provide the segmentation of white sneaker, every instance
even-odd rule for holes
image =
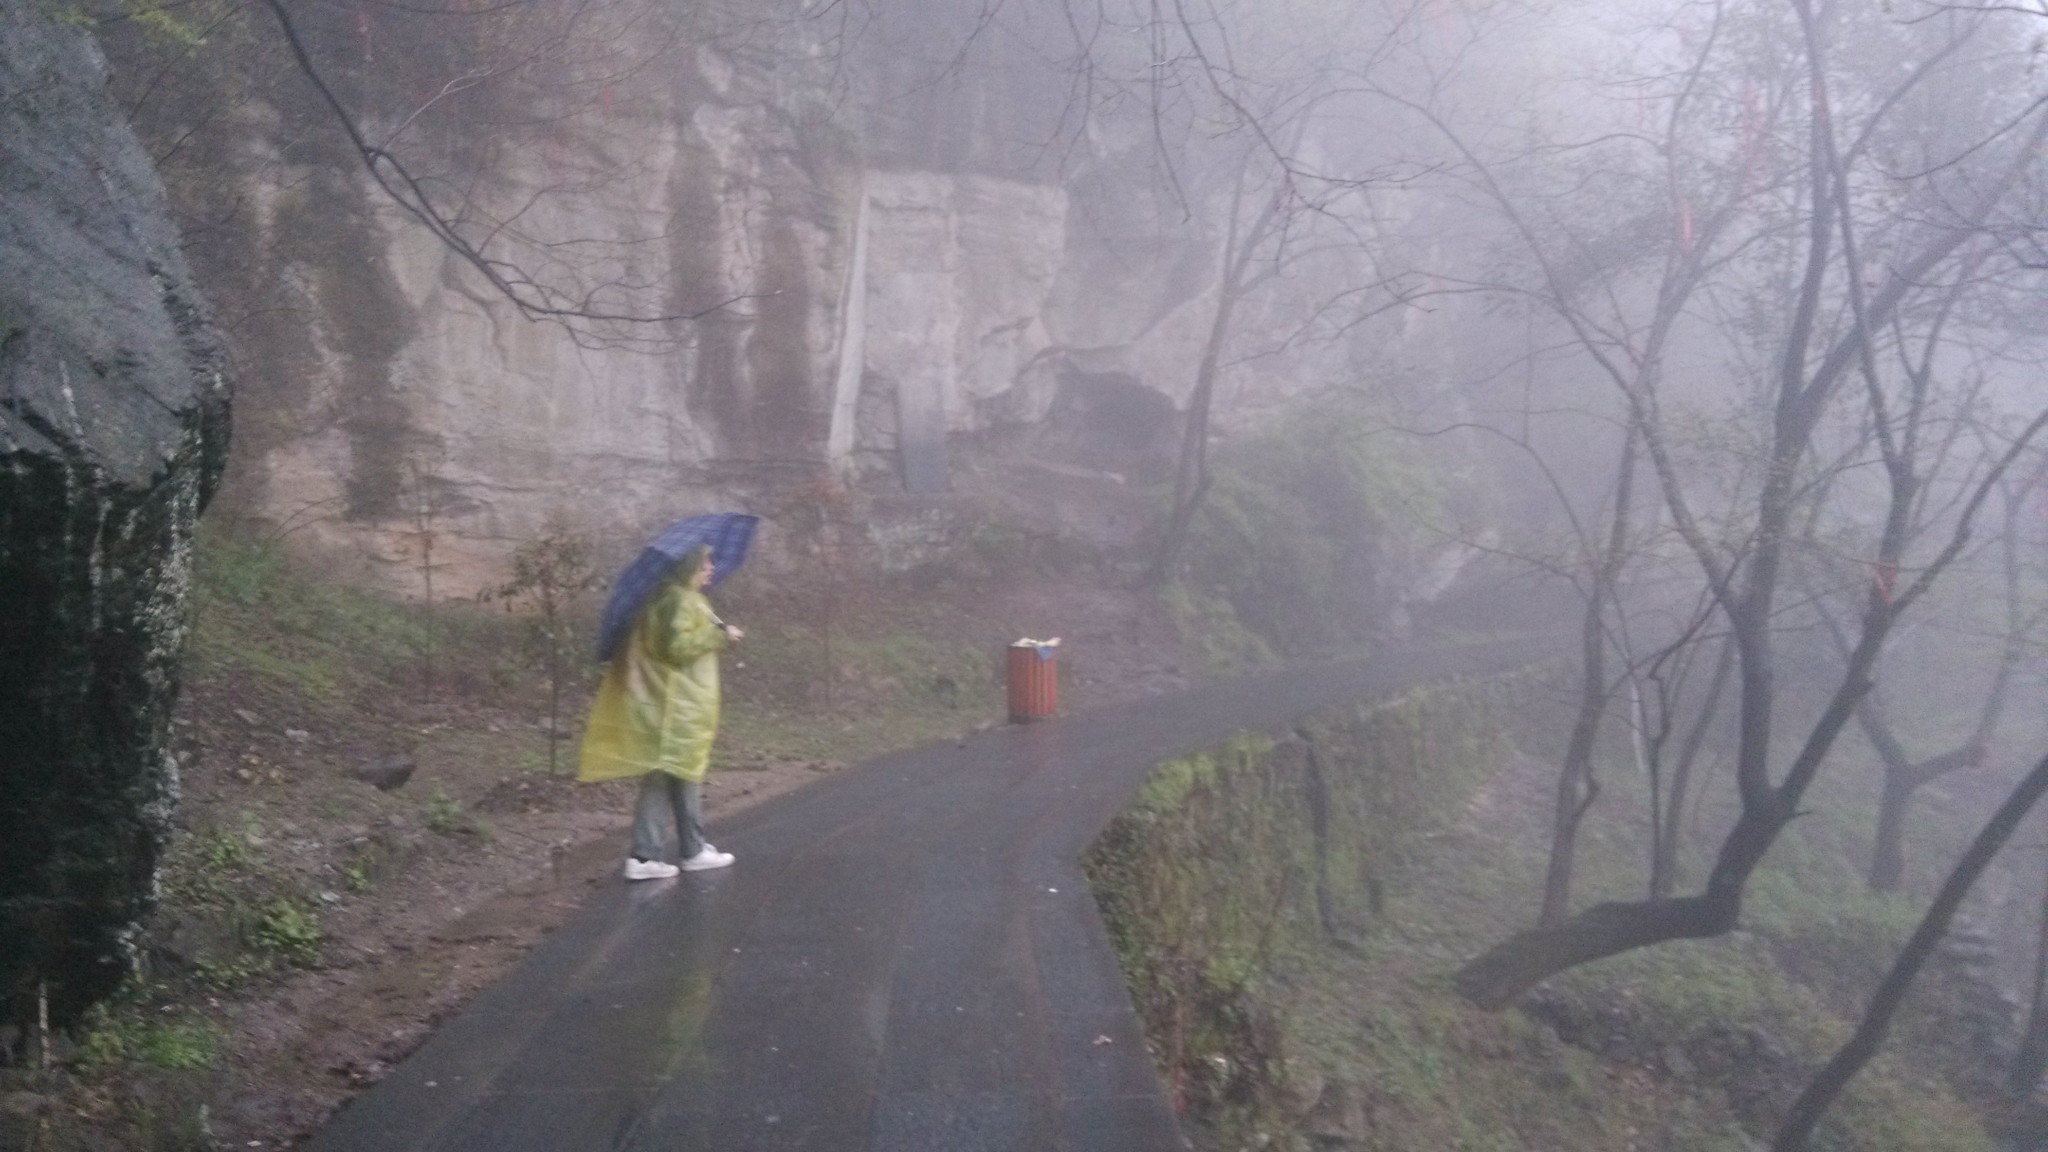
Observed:
[[[627,880],[642,880],[671,878],[676,876],[680,869],[675,865],[656,860],[647,861],[629,857],[624,865],[623,874]]]
[[[697,871],[717,869],[731,865],[736,858],[731,854],[718,851],[714,846],[706,842],[698,854],[682,862],[681,871]]]

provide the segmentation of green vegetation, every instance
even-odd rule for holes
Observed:
[[[347,862],[342,868],[343,883],[346,890],[352,893],[363,893],[374,887],[376,880],[373,870],[368,862],[361,860]]]
[[[1180,581],[1163,587],[1160,595],[1191,666],[1204,679],[1221,680],[1275,667],[1282,661],[1271,645],[1242,621],[1229,598],[1201,590]]]
[[[471,837],[488,842],[494,834],[488,823],[478,818],[444,790],[437,787],[430,795],[421,810],[421,818],[428,830],[441,835],[455,837]]]
[[[928,577],[944,573],[970,579],[1011,579],[1029,575],[1059,577],[1096,570],[1104,560],[1094,545],[1070,534],[995,518],[977,518],[949,542],[944,557],[931,562]]]
[[[746,641],[726,657],[726,690],[720,745],[714,752],[714,765],[756,758],[857,760],[892,749],[952,735],[1003,716],[999,649],[963,643],[961,623],[935,611],[904,618],[855,618],[841,625],[832,643],[829,667],[821,628],[791,612],[752,614],[743,605],[728,614],[748,621]]]
[[[312,572],[290,561],[282,544],[273,540],[242,540],[203,526],[195,552],[194,623],[188,643],[188,677],[237,679],[254,695],[292,701],[311,709],[342,709],[368,694],[389,692],[395,685],[433,699],[443,696],[511,696],[528,689],[534,672],[533,631],[518,617],[466,601],[438,601],[432,609]]]
[[[1513,681],[1422,690],[1397,701],[1332,712],[1281,740],[1247,735],[1215,751],[1165,763],[1088,854],[1085,865],[1166,1073],[1203,1117],[1224,1132],[1271,1129],[1287,1093],[1287,1005],[1267,994],[1276,973],[1312,972],[1321,956],[1351,953],[1370,937],[1385,912],[1387,880],[1455,816],[1461,801],[1505,754],[1491,720],[1518,689]]]
[[[1318,658],[1358,650],[1373,640],[1391,605],[1389,597],[1420,549],[1417,524],[1444,501],[1443,482],[1405,438],[1385,434],[1385,421],[1366,400],[1352,394],[1336,394],[1299,406],[1264,430],[1220,448],[1212,487],[1193,521],[1181,564],[1164,599],[1199,667],[1214,677],[1237,674],[1288,659]]]
[[[1163,1072],[1179,1090],[1202,1148],[1527,1149],[1739,1151],[1754,1147],[1814,1067],[1838,1044],[1916,913],[1910,902],[1863,893],[1851,834],[1822,814],[1798,826],[1761,877],[1742,933],[1644,950],[1578,969],[1546,985],[1518,1011],[1479,1013],[1455,995],[1449,974],[1505,925],[1525,921],[1542,862],[1540,826],[1516,834],[1512,783],[1495,774],[1508,750],[1497,737],[1527,697],[1526,685],[1510,682],[1428,689],[1380,707],[1333,712],[1285,737],[1245,737],[1207,753],[1166,763],[1092,850],[1087,865]],[[1992,1146],[1966,1096],[1953,1020],[1936,981],[1901,1022],[1891,1048],[1851,1090],[1823,1134],[1834,1152],[1984,1152]],[[1642,845],[1607,834],[1591,838],[1582,865],[1589,900],[1625,895],[1639,880]],[[1637,803],[1640,785],[1616,770],[1607,804]]]
[[[118,24],[131,24],[142,32],[145,44],[154,53],[166,55],[185,52],[205,46],[208,42],[208,31],[219,24],[229,12],[229,7],[214,0],[179,0],[163,3],[146,0],[42,0],[40,5],[52,18],[64,23],[96,29]]]
[[[421,809],[422,819],[429,830],[446,835],[460,833],[463,814],[462,806],[443,789],[436,788]]]
[[[233,827],[203,826],[173,842],[163,868],[165,908],[161,916],[172,928],[158,927],[172,937],[159,945],[172,954],[165,976],[183,973],[211,992],[229,992],[282,969],[317,965],[324,940],[318,904],[290,881],[265,869],[262,850],[269,842],[257,813],[244,809]],[[151,993],[175,998],[177,988],[161,984],[149,986]]]
[[[242,674],[270,689],[324,703],[339,703],[365,684],[415,667],[427,651],[431,637],[420,612],[389,597],[308,576],[287,563],[282,546],[274,542],[233,540],[216,531],[204,531],[195,555],[195,617],[189,653],[195,672]]]
[[[223,1030],[212,1021],[202,1017],[153,1013],[138,1003],[96,1010],[80,1044],[81,1060],[88,1067],[104,1068],[123,1062],[136,1062],[160,1069],[190,1071],[209,1069],[217,1064],[224,1039]]]
[[[281,962],[296,967],[310,967],[318,961],[324,937],[316,905],[300,899],[281,897],[268,902],[253,927],[252,942],[259,951],[271,955]]]
[[[249,864],[252,858],[251,840],[259,834],[251,816],[245,813],[251,823],[250,830],[239,833],[230,833],[213,830],[201,832],[195,836],[192,851],[201,864],[210,872],[239,868]]]
[[[519,546],[511,556],[512,579],[482,595],[484,599],[503,602],[508,608],[521,603],[531,609],[524,621],[526,636],[522,650],[545,676],[548,687],[548,771],[561,772],[560,751],[564,691],[592,678],[587,661],[578,658],[585,647],[583,621],[574,613],[580,598],[604,583],[592,566],[590,540],[558,518],[551,520],[542,535]]]

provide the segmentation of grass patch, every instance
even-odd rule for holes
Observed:
[[[201,1071],[217,1066],[226,1039],[223,1030],[212,1020],[192,1014],[154,1010],[146,1003],[146,989],[140,999],[95,1010],[79,1044],[79,1063],[89,1070],[104,1070],[123,1063],[135,1063],[171,1071]]]
[[[235,673],[270,691],[328,706],[342,705],[364,688],[399,681],[422,683],[430,663],[443,680],[455,681],[452,670],[497,668],[517,642],[516,623],[466,602],[442,602],[432,611],[379,593],[320,578],[290,562],[280,542],[236,540],[217,530],[202,530],[195,546],[194,623],[187,655],[198,675]]]
[[[832,630],[830,642],[818,622],[787,610],[748,615],[753,606],[741,605],[727,615],[749,620],[747,640],[725,656],[725,694],[719,747],[714,750],[714,764],[749,758],[860,760],[882,752],[951,736],[1004,716],[998,649],[962,642],[965,623],[939,611],[921,615],[880,613],[849,617]]]

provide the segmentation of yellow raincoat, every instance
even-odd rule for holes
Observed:
[[[670,581],[642,611],[607,670],[594,703],[581,750],[579,781],[600,781],[663,771],[687,781],[704,780],[720,714],[719,654],[727,641],[704,594]]]

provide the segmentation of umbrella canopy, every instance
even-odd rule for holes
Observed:
[[[699,544],[711,547],[715,586],[743,564],[759,517],[744,514],[722,513],[693,516],[673,525],[650,543],[617,578],[601,624],[597,654],[599,662],[609,661],[624,640],[640,610],[669,577],[684,555]]]

